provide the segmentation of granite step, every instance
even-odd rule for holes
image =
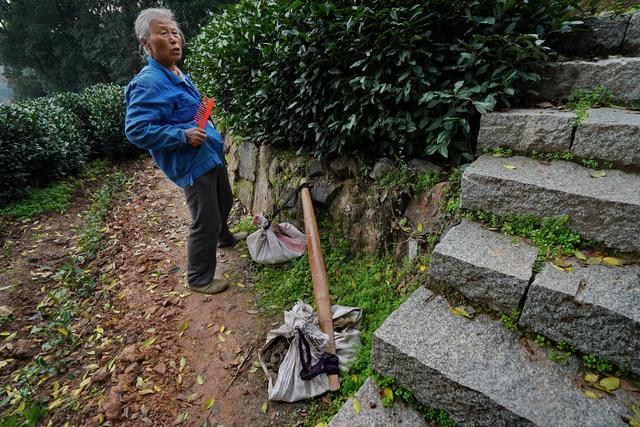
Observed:
[[[592,399],[585,396],[580,386],[584,373],[575,359],[562,366],[550,361],[545,351],[515,332],[509,331],[498,322],[483,315],[470,319],[453,315],[445,299],[421,287],[397,310],[384,323],[375,333],[372,354],[372,368],[383,376],[393,376],[399,384],[412,390],[417,400],[425,405],[447,411],[453,420],[464,426],[626,426],[622,417],[632,416],[630,406],[637,403],[638,397],[621,388],[615,391],[615,396]]]
[[[586,354],[593,353],[599,356],[603,356],[620,366],[629,367],[634,373],[640,373],[640,266],[632,265],[622,267],[599,265],[582,266],[575,260],[572,271],[561,271],[549,264],[537,275],[528,292],[520,320],[520,325],[557,341],[561,340],[573,345]]]
[[[513,238],[482,228],[479,224],[464,221],[450,229],[436,246],[433,252],[429,268],[429,288],[439,293],[448,293],[455,289],[473,302],[483,304],[495,310],[511,314],[512,308],[518,308],[521,300],[525,294],[532,278],[532,270],[538,253],[538,249],[523,242],[514,242]]]
[[[579,60],[549,63],[542,66],[538,71],[542,77],[536,88],[540,98],[546,100],[558,100],[565,99],[577,88],[592,90],[602,85],[612,91],[614,95],[613,102],[626,105],[640,98],[640,57],[622,57],[593,61]]]
[[[569,226],[584,237],[604,243],[608,247],[627,252],[640,252],[640,246],[640,193],[640,175],[616,170],[606,170],[606,176],[598,178],[591,177],[594,171],[574,163],[561,161],[541,162],[525,157],[496,158],[491,155],[483,155],[466,169],[462,177],[461,208],[466,209],[479,209],[501,215],[512,214],[529,214],[540,217],[552,217],[569,216]]]
[[[402,401],[394,401],[391,406],[385,407],[378,388],[374,383],[371,378],[368,378],[359,391],[344,404],[338,413],[334,416],[329,424],[329,427],[393,427],[397,426],[410,427],[428,427],[428,425],[422,416],[415,410],[407,406]],[[354,407],[354,402],[356,399],[360,402],[361,408],[359,414]]]
[[[518,153],[529,154],[533,151],[544,152],[572,152],[576,159],[592,159],[611,162],[618,168],[639,170],[640,164],[640,113],[627,110],[611,108],[588,109],[588,117],[574,130],[574,123],[576,116],[573,111],[565,111],[545,109],[517,109],[504,112],[492,112],[482,116],[478,138],[478,149],[489,149],[500,147],[509,148]]]

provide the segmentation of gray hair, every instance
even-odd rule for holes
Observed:
[[[140,51],[142,55],[150,55],[146,48],[142,44],[142,40],[148,40],[150,35],[151,21],[155,20],[169,20],[177,27],[181,40],[182,45],[184,46],[185,42],[184,34],[182,32],[179,25],[175,19],[172,11],[166,8],[148,8],[141,11],[138,15],[135,22],[134,27],[136,37],[140,43]]]

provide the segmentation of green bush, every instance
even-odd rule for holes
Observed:
[[[552,31],[567,30],[562,24],[578,6],[576,0],[464,0],[460,1],[428,0],[421,3],[391,0],[314,2],[271,0],[242,0],[211,21],[191,44],[187,63],[200,90],[217,98],[216,112],[224,117],[233,130],[256,141],[294,148],[305,146],[322,155],[360,150],[378,155],[410,156],[439,154],[445,157],[469,152],[478,115],[501,105],[507,106],[516,93],[517,85],[539,79],[536,74],[527,71],[526,63],[546,59],[542,36]]]

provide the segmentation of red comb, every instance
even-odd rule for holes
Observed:
[[[202,99],[199,106],[194,118],[200,128],[204,129],[207,121],[212,113],[214,106],[214,100],[205,96]]]

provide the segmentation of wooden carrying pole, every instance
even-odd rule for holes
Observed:
[[[301,193],[308,253],[313,285],[315,302],[320,329],[329,337],[327,352],[336,355],[331,305],[325,266],[323,259],[318,230],[309,189],[303,186]],[[330,391],[337,391],[340,387],[339,376],[335,374],[328,375]]]

